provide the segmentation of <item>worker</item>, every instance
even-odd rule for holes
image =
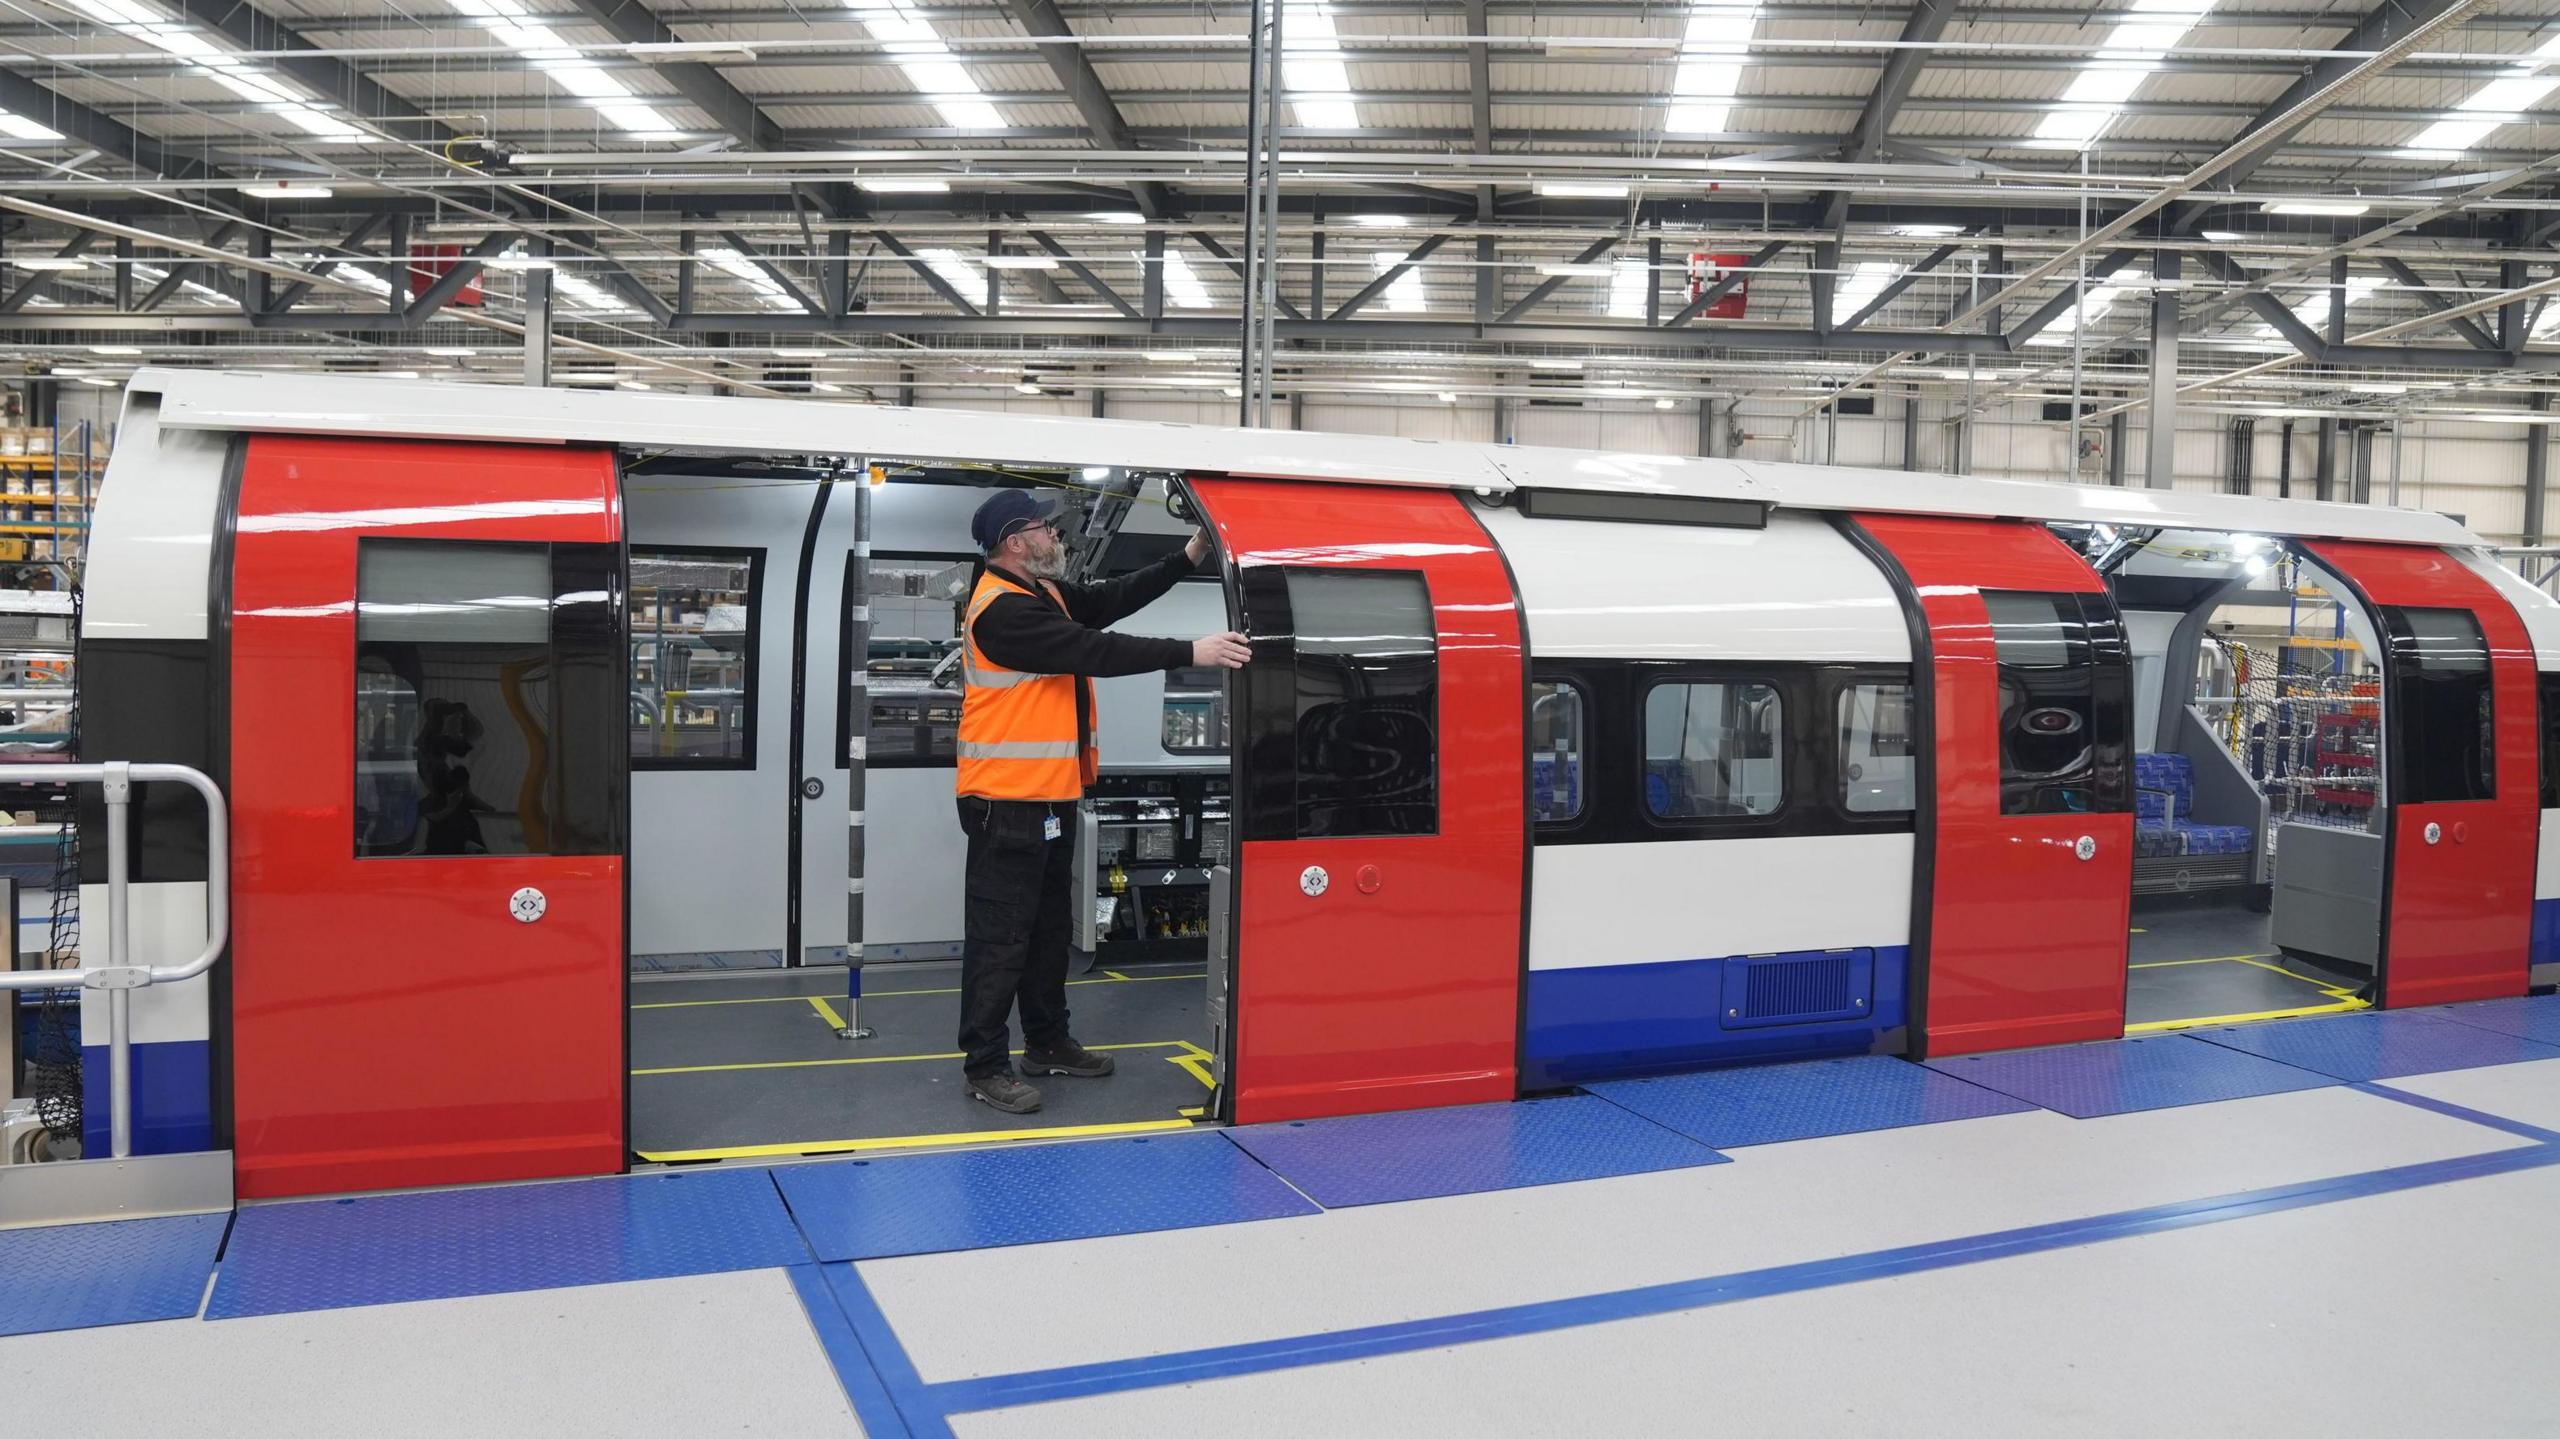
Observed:
[[[1143,570],[1109,581],[1078,585],[1064,580],[1067,555],[1054,500],[1006,489],[991,496],[974,513],[971,532],[987,562],[968,605],[962,634],[964,701],[958,736],[957,807],[967,841],[960,1047],[969,1095],[1011,1115],[1037,1111],[1043,1096],[1015,1072],[1009,1056],[1008,1020],[1018,1001],[1025,1045],[1023,1070],[1032,1076],[1106,1077],[1113,1059],[1081,1046],[1071,1035],[1065,991],[1073,895],[1074,833],[1079,802],[1097,772],[1096,709],[1090,679],[1194,666],[1238,668],[1250,654],[1243,636],[1225,631],[1187,641],[1122,635],[1103,630],[1165,594],[1210,552],[1206,534],[1196,530],[1182,550]]]

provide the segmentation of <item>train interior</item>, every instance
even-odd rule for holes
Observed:
[[[1040,1111],[1011,1117],[967,1098],[956,1042],[966,846],[954,812],[960,619],[978,575],[968,521],[992,487],[1026,487],[1062,497],[1072,579],[1108,578],[1148,566],[1180,548],[1192,528],[1168,516],[1163,477],[1105,468],[1007,467],[874,460],[868,473],[692,457],[635,462],[624,472],[631,566],[631,1144],[644,1162],[916,1148],[1017,1138],[1182,1128],[1203,1116],[1212,1076],[1204,974],[1210,872],[1229,847],[1226,694],[1214,673],[1177,672],[1098,681],[1102,774],[1078,831],[1070,1006],[1076,1038],[1117,1060],[1110,1082],[1043,1079]],[[1226,627],[1226,605],[1210,566],[1119,627],[1133,633],[1188,637]],[[853,656],[855,486],[869,489],[872,537],[865,654]],[[869,701],[862,819],[850,817],[846,694]],[[861,841],[864,963],[847,967],[851,845]]]
[[[2353,592],[2302,548],[2252,535],[2164,529],[2088,536],[2085,549],[2105,576],[2123,619],[2132,668],[2135,841],[2126,998],[2128,1033],[2353,1011],[2372,1005],[2383,904],[2386,797],[2382,790],[2382,653],[2369,618]]]

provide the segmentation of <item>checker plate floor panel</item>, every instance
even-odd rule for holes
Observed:
[[[1927,1060],[1929,1068],[2073,1117],[2086,1118],[2309,1089],[2337,1083],[2336,1079],[2195,1039],[2180,1033],[2041,1049]]]
[[[2036,1105],[1905,1060],[1886,1056],[1857,1056],[1590,1084],[1588,1089],[1654,1122],[1721,1149],[2031,1111]]]
[[[190,1318],[196,1313],[231,1216],[224,1213],[0,1230],[0,1335],[29,1334],[139,1322]]]
[[[749,1169],[659,1175],[258,1205],[242,1208],[206,1317],[216,1319],[806,1264],[810,1257],[766,1171]]]
[[[1727,1162],[1725,1156],[1592,1094],[1555,1098],[1293,1122],[1231,1129],[1227,1137],[1327,1209],[1551,1184]]]
[[[2188,1032],[2199,1040],[2346,1080],[2377,1080],[2560,1057],[2560,1049],[2516,1035],[2451,1020],[2430,1012],[2367,1013],[2254,1025],[2207,1028]]]
[[[2545,1044],[2560,1046],[2560,994],[2492,1000],[2448,1006],[2428,1012],[2449,1020],[2521,1037]]]
[[[1019,1147],[800,1164],[774,1171],[793,1214],[822,1260],[839,1261],[1055,1241],[1314,1214],[1320,1210],[1217,1133],[1178,1134],[1051,1143]]]

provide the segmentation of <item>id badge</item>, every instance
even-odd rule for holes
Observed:
[[[1055,841],[1062,837],[1062,823],[1056,815],[1044,816],[1042,831],[1044,841]]]

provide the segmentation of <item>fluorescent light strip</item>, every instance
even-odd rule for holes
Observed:
[[[847,0],[847,7],[949,127],[998,131],[1008,124],[934,28],[907,0]]]
[[[2523,114],[2560,85],[2560,74],[2543,74],[2547,66],[2560,59],[2560,38],[2554,38],[2535,50],[2531,57],[2515,65],[2508,74],[2488,82],[2454,107],[2481,117],[2436,121],[2409,141],[2405,150],[2428,152],[2463,152],[2477,147],[2500,127],[2526,119]]]
[[[1387,311],[1397,313],[1419,313],[1427,309],[1420,266],[1415,266],[1407,269],[1388,285],[1383,297]],[[1384,275],[1408,257],[1404,252],[1375,252],[1371,257],[1373,272]]]
[[[282,118],[316,140],[354,142],[376,138],[371,133],[311,102],[313,98],[261,73],[227,52],[226,48],[177,17],[135,0],[68,0],[73,7],[125,35],[198,66],[195,73]],[[30,122],[0,126],[16,138],[61,138]]]
[[[1168,247],[1163,256],[1163,268],[1165,291],[1172,304],[1179,308],[1204,309],[1212,307],[1212,301],[1206,286],[1189,264],[1180,250]],[[1144,258],[1141,254],[1140,260],[1143,267]]]
[[[0,110],[0,134],[15,139],[42,141],[64,139],[62,134],[8,111]]]
[[[1725,131],[1758,20],[1758,5],[1751,3],[1708,3],[1695,6],[1688,19],[1664,126],[1666,133],[1685,135],[1715,134]]]
[[[1652,276],[1650,266],[1642,259],[1619,259],[1612,272],[1607,311],[1612,318],[1643,319],[1647,311],[1648,292]]]
[[[2097,139],[2137,92],[2147,77],[2160,67],[2166,55],[2209,11],[2214,0],[2136,0],[2062,95],[2059,108],[2045,116],[2035,132],[2035,141],[2048,147],[2081,144]]]
[[[566,43],[548,26],[530,15],[514,0],[447,0],[456,12],[486,22],[491,35],[530,61],[567,94],[591,103],[599,116],[632,139],[654,140],[678,138],[682,132],[671,129],[661,112],[645,102],[575,47]],[[121,0],[83,0],[87,3],[117,3]]]
[[[918,249],[917,256],[933,271],[965,296],[979,296],[984,294],[986,283],[984,273],[970,265],[957,250],[946,248]]]
[[[1844,323],[1878,296],[1899,273],[1901,267],[1886,261],[1860,261],[1846,276],[1839,277],[1834,285],[1831,322],[1836,325]]]
[[[1360,129],[1360,119],[1329,6],[1310,0],[1288,0],[1284,11],[1282,72],[1284,88],[1290,95],[1297,125],[1304,129],[1348,131]]]

